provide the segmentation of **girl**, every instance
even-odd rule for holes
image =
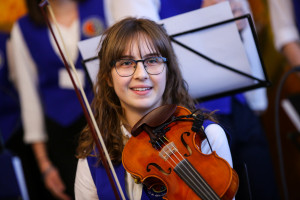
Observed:
[[[188,93],[186,84],[182,77],[174,52],[167,34],[163,27],[150,20],[131,18],[127,18],[112,26],[104,33],[99,54],[100,64],[100,68],[94,90],[95,96],[92,105],[95,113],[95,117],[113,163],[121,184],[129,199],[148,199],[152,195],[156,195],[154,191],[143,192],[143,186],[140,184],[135,184],[131,175],[126,174],[121,162],[122,151],[127,140],[131,136],[130,132],[133,126],[146,114],[152,110],[162,105],[169,104],[174,104],[183,106],[191,110],[195,109],[194,102]],[[105,171],[95,154],[94,142],[89,127],[86,127],[82,133],[79,141],[78,154],[79,159],[75,183],[75,196],[79,199],[112,199],[114,196]],[[226,136],[222,128],[216,124],[210,124],[204,129],[212,146],[213,150],[217,151],[218,155],[228,161],[232,166],[231,156]],[[208,144],[206,140],[202,145],[202,152],[206,153],[210,152]],[[212,118],[207,113],[205,119]]]

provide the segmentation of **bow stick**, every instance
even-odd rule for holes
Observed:
[[[95,119],[89,103],[80,81],[74,64],[69,55],[65,44],[57,23],[52,9],[48,0],[43,0],[39,5],[47,25],[53,37],[62,58],[65,66],[74,88],[77,96],[79,100],[84,113],[86,119],[91,131],[94,140],[104,167],[108,176],[110,182],[116,198],[119,200],[120,198],[118,194],[115,182],[117,184],[120,194],[123,200],[125,200],[125,197],[121,187],[115,171],[103,139]],[[59,34],[61,40],[69,62],[68,64],[64,55],[58,43],[50,23],[47,15],[44,10],[46,6],[55,26]],[[74,79],[69,68],[69,63],[70,65],[73,71],[76,79],[76,85]],[[113,179],[112,174],[114,175],[115,183]],[[78,86],[80,90],[79,93]],[[100,146],[99,140],[101,142]]]

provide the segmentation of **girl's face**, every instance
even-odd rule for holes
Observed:
[[[113,86],[115,91],[117,95],[120,100],[122,108],[125,109],[126,115],[135,113],[143,116],[150,111],[162,104],[162,97],[165,90],[166,82],[166,72],[167,70],[165,65],[163,72],[157,75],[151,75],[147,73],[142,62],[138,62],[135,71],[133,75],[128,77],[120,77],[113,66],[112,70],[111,70]],[[127,45],[127,47],[121,59],[128,59],[139,60],[144,59],[155,56],[160,56],[155,52],[151,51],[149,47],[149,42],[144,39],[140,39],[132,42],[131,45]]]

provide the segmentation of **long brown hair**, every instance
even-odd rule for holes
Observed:
[[[119,99],[110,83],[112,82],[111,71],[113,67],[111,63],[115,60],[120,59],[127,47],[137,38],[143,37],[147,39],[151,49],[168,60],[167,65],[167,80],[164,94],[163,95],[163,104],[174,104],[183,106],[189,109],[194,109],[195,103],[188,93],[187,85],[182,76],[175,54],[168,36],[164,28],[156,23],[148,19],[126,18],[112,26],[104,33],[101,44],[101,48],[98,54],[100,61],[100,69],[97,75],[97,79],[94,88],[95,95],[92,104],[96,120],[112,161],[116,164],[121,162],[121,156],[123,148],[123,138],[120,126],[121,123],[127,125],[122,110]],[[77,150],[79,158],[83,158],[89,155],[94,148],[94,144],[89,127],[86,127],[80,136],[79,146]]]

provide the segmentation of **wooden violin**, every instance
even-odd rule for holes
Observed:
[[[201,135],[203,127],[196,131],[192,131],[193,126],[197,120],[197,116],[191,113],[188,109],[174,105],[166,105],[157,108],[145,115],[133,128],[131,132],[133,137],[130,138],[123,151],[122,160],[124,168],[134,177],[136,181],[142,183],[149,189],[158,186],[165,186],[166,194],[162,197],[165,199],[200,199],[204,200],[219,199],[233,199],[238,189],[239,182],[238,175],[231,167],[227,161],[217,155],[215,151],[210,154],[203,154],[200,149],[201,143],[204,139]]]

